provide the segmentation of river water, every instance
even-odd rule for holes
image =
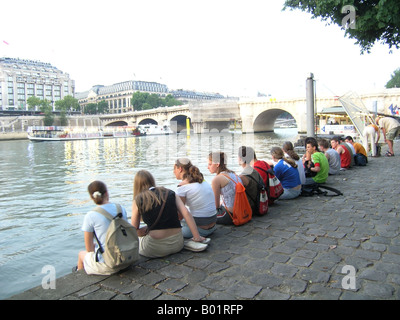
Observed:
[[[42,284],[42,280],[49,274],[45,266],[51,266],[58,278],[71,272],[72,267],[76,265],[78,252],[84,249],[83,234],[81,227],[85,213],[94,206],[87,192],[87,185],[94,180],[102,180],[107,184],[110,195],[110,201],[122,204],[130,217],[133,192],[133,179],[136,172],[141,169],[149,170],[154,175],[157,184],[175,190],[178,182],[173,174],[173,164],[177,157],[188,157],[198,166],[209,183],[213,177],[207,169],[207,157],[209,152],[222,150],[229,155],[228,168],[240,173],[240,168],[237,162],[237,150],[242,145],[253,146],[259,159],[270,159],[270,150],[272,146],[282,146],[284,141],[296,141],[297,129],[275,129],[275,133],[255,134],[225,133],[193,135],[187,138],[186,134],[163,136],[152,136],[99,140],[89,140],[58,142],[0,141],[0,299],[4,299],[25,290]]]

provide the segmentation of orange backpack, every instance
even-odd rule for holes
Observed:
[[[233,212],[232,213],[226,210],[232,219],[233,223],[237,226],[242,225],[248,222],[252,219],[252,210],[248,200],[245,192],[245,188],[241,182],[236,182],[228,176],[223,175],[228,178],[235,183],[235,196],[233,208]],[[226,204],[225,207],[226,209]]]

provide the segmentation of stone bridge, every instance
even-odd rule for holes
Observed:
[[[282,113],[287,112],[295,119],[299,133],[307,133],[306,97],[300,98],[276,100],[265,97],[247,99],[217,101],[213,102],[199,102],[188,105],[172,107],[165,107],[143,111],[139,111],[123,114],[105,115],[100,118],[103,125],[111,125],[120,124],[135,125],[149,123],[155,123],[162,124],[169,121],[173,130],[179,132],[186,128],[186,118],[190,118],[191,127],[195,133],[226,130],[234,124],[241,128],[243,133],[262,132],[270,132],[274,130],[274,124],[276,120]],[[360,95],[361,101],[368,110],[384,114],[390,114],[388,107],[392,104],[400,106],[400,89],[387,89],[376,92]],[[318,113],[327,108],[342,106],[336,95],[326,97],[317,97],[315,104],[315,109]]]
[[[295,119],[299,133],[307,133],[306,98],[277,100],[264,97],[238,100],[222,100],[211,102],[198,102],[182,106],[162,107],[155,109],[116,114],[90,116],[82,115],[69,117],[69,126],[118,126],[129,125],[134,126],[151,123],[162,125],[169,122],[173,131],[178,132],[186,129],[186,119],[190,118],[191,129],[196,133],[219,131],[236,125],[245,133],[273,131],[276,119],[284,112],[288,112]],[[389,107],[391,105],[400,107],[400,89],[385,89],[377,92],[360,95],[360,99],[368,110],[384,114],[390,114]],[[6,120],[11,118],[10,117],[0,122],[3,131],[8,131],[11,127],[24,131],[28,125],[42,125],[39,117],[21,117],[17,120],[13,119],[12,123]],[[315,112],[320,112],[325,108],[341,106],[340,102],[336,96],[318,97],[315,102]]]
[[[186,128],[186,118],[190,118],[191,128],[196,133],[201,133],[213,131],[220,131],[236,125],[241,128],[243,133],[262,132],[269,132],[274,130],[274,124],[276,120],[282,113],[287,112],[292,115],[297,124],[299,132],[306,132],[306,99],[297,99],[272,101],[268,98],[251,98],[253,99],[219,101],[204,103],[199,103],[181,106],[171,107],[163,107],[155,109],[118,114],[100,115],[101,126],[128,125],[136,126],[136,125],[152,123],[162,125],[169,122],[173,131],[179,132]],[[336,96],[317,99],[317,106],[323,108],[337,106],[341,105]]]

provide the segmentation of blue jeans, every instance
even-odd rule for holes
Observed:
[[[284,189],[284,193],[279,197],[279,200],[292,199],[297,198],[301,193],[301,188],[299,189]]]
[[[184,220],[181,221],[182,229],[182,233],[184,238],[192,238],[193,236],[192,231],[191,233],[190,229]],[[212,228],[206,230],[201,228],[197,227],[199,234],[203,237],[207,237],[213,233],[216,229],[217,228],[215,224]]]

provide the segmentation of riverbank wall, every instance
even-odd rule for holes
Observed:
[[[4,133],[0,132],[0,141],[17,140],[27,140],[28,138],[27,132],[6,132]]]
[[[41,285],[11,297],[13,300],[222,300],[400,300],[400,169],[400,141],[396,140],[394,145],[396,157],[370,158],[366,167],[354,167],[335,176],[330,176],[326,185],[340,190],[344,195],[335,197],[323,196],[302,197],[292,200],[280,200],[270,208],[266,216],[255,216],[252,221],[240,227],[228,226],[218,226],[206,251],[198,253],[183,250],[179,253],[161,259],[148,259],[143,257],[129,269],[110,276],[88,276],[82,270],[56,279],[52,284],[50,274],[45,274]],[[382,155],[387,151],[387,146],[383,146]]]

